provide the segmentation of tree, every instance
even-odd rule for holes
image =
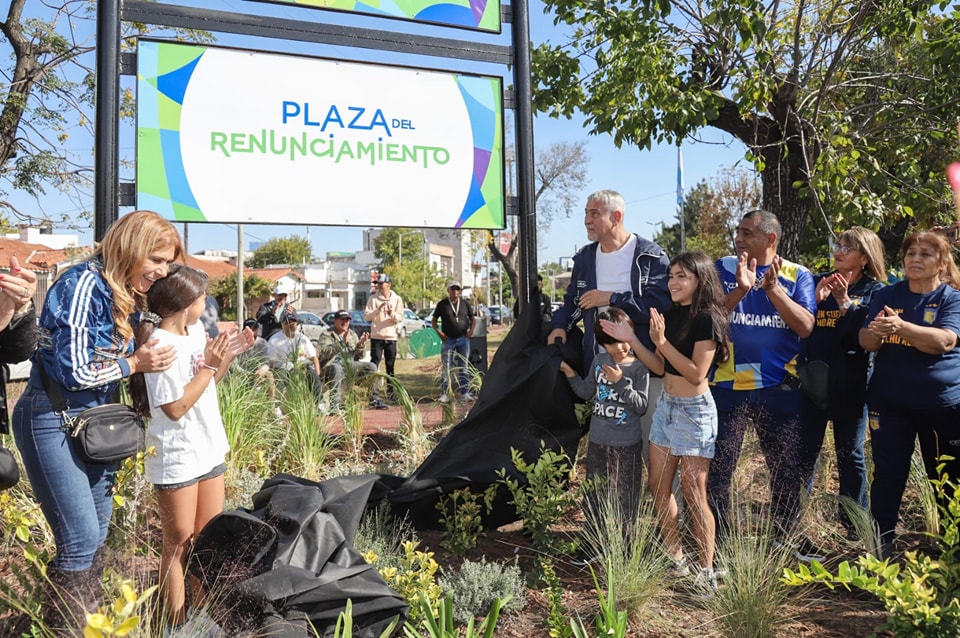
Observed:
[[[312,254],[312,247],[308,239],[294,235],[289,237],[270,239],[254,251],[252,256],[246,262],[249,267],[256,268],[262,268],[267,266],[284,264],[291,265],[297,265],[309,262]]]
[[[736,226],[745,213],[759,207],[760,193],[752,176],[742,169],[723,168],[710,182],[702,181],[685,194],[683,206],[687,250],[700,250],[715,258],[735,253],[734,239]],[[681,252],[680,227],[679,221],[671,226],[664,226],[654,239],[659,244],[672,256]]]
[[[89,214],[93,178],[92,155],[88,152],[93,140],[95,81],[94,56],[96,41],[94,17],[96,8],[95,0],[63,0],[51,3],[33,2],[33,16],[24,16],[25,0],[11,0],[7,15],[0,24],[4,43],[11,48],[0,67],[0,206],[21,221],[51,221],[74,226],[65,214],[59,221],[41,213],[41,218],[17,209],[7,197],[12,188],[37,198],[39,209],[40,197],[51,187],[67,196],[82,215]],[[156,30],[143,24],[124,23],[123,46],[131,49],[136,38]],[[208,42],[213,39],[207,31],[165,29],[164,33],[195,42]],[[128,90],[122,94],[121,117],[132,117],[133,93]]]
[[[725,132],[746,145],[745,155],[761,175],[763,207],[778,215],[784,228],[780,252],[797,260],[812,211],[831,228],[860,222],[878,228],[892,208],[902,217],[915,214],[908,201],[924,202],[930,211],[944,210],[943,153],[929,152],[931,144],[942,150],[943,133],[952,130],[956,95],[953,83],[959,64],[957,19],[940,13],[947,3],[934,0],[767,2],[760,0],[624,0],[608,2],[545,0],[557,22],[570,26],[570,41],[561,45],[542,44],[534,51],[535,108],[559,117],[583,111],[591,133],[611,134],[616,143],[648,148],[655,142],[677,144],[708,125]],[[941,188],[929,188],[935,178]]]
[[[446,295],[445,275],[435,266],[430,266],[426,260],[422,249],[424,238],[420,229],[397,227],[382,228],[376,242],[374,254],[380,262],[380,270],[390,275],[392,279],[392,289],[397,292],[406,304],[416,304],[426,309]],[[401,241],[403,250],[400,255]]]
[[[221,319],[236,319],[237,282],[238,278],[237,273],[230,275],[225,275],[209,282],[208,287],[208,293],[216,299],[221,311]],[[248,301],[271,296],[272,283],[254,274],[249,274],[244,276],[245,311],[244,316],[248,318],[254,316],[256,309],[256,304]]]
[[[587,183],[587,169],[589,161],[585,148],[586,142],[582,140],[577,142],[556,142],[537,154],[535,165],[535,202],[538,232],[545,233],[552,222],[559,217],[569,217],[578,203],[582,203],[583,191]],[[507,254],[500,252],[497,236],[492,232],[487,232],[486,242],[489,252],[501,266],[509,279],[512,291],[519,291],[519,251],[520,235],[513,219],[511,219],[510,230],[512,237]]]

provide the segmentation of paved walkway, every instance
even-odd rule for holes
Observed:
[[[403,418],[403,411],[399,407],[391,406],[386,410],[365,409],[363,413],[363,434],[374,434],[380,432],[393,432],[399,429]],[[425,429],[430,430],[443,423],[443,406],[436,402],[423,400],[419,403],[419,407]],[[328,419],[329,431],[334,434],[340,434],[343,430],[343,423],[340,417]],[[454,403],[454,409],[460,421],[474,403],[474,402],[467,403]]]

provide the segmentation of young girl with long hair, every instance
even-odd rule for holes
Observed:
[[[171,266],[168,276],[156,282],[147,294],[148,312],[143,313],[135,335],[137,344],[151,342],[174,346],[177,356],[175,364],[165,371],[131,376],[131,392],[135,409],[150,417],[147,433],[147,448],[156,450],[145,459],[145,478],[156,487],[162,530],[160,578],[170,624],[177,625],[185,621],[185,560],[190,541],[224,506],[224,460],[229,448],[217,401],[216,382],[223,378],[235,356],[252,345],[254,335],[246,328],[238,340],[235,333],[222,332],[212,340],[208,339],[200,319],[205,307],[207,274],[186,266]]]
[[[681,491],[691,513],[692,527],[698,550],[700,570],[696,575],[698,583],[710,589],[716,588],[716,577],[713,569],[715,521],[707,501],[707,474],[714,451],[717,428],[717,412],[707,381],[710,367],[730,356],[727,345],[727,314],[723,305],[724,298],[713,260],[703,252],[683,252],[670,262],[668,285],[673,305],[662,314],[655,309],[650,309],[650,337],[657,350],[651,351],[624,325],[601,320],[603,330],[618,340],[628,341],[641,361],[655,373],[664,375],[664,387],[654,414],[650,437],[650,461],[649,482],[666,550],[682,572],[688,571],[679,535],[678,506],[672,490],[674,478],[679,467]]]

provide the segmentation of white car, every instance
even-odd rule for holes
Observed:
[[[300,324],[300,331],[304,334],[315,344],[319,341],[321,335],[328,331],[329,327],[323,322],[319,316],[312,312],[300,310],[297,314]]]
[[[403,323],[399,326],[398,330],[400,338],[404,338],[416,331],[429,326],[430,324],[425,320],[418,317],[414,311],[410,309],[404,309],[403,314]]]

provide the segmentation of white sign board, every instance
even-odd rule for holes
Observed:
[[[163,42],[140,41],[138,56],[137,136],[137,207],[156,211],[172,221],[468,228],[504,228],[502,85],[498,78]]]

